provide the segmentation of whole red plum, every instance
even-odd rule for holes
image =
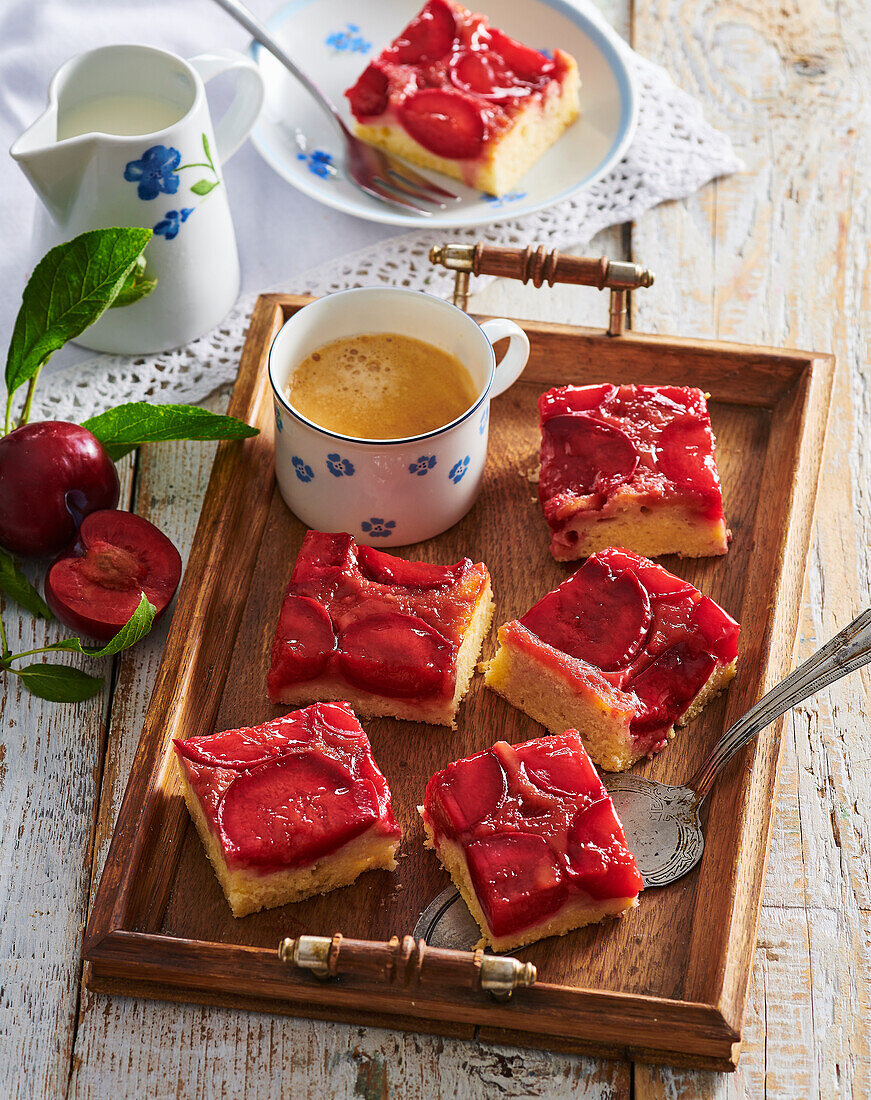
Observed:
[[[84,517],[95,510],[114,508],[120,496],[119,479],[113,462],[97,438],[88,429],[69,422],[43,421],[25,425],[0,438],[0,544],[12,553],[30,557],[39,557],[57,553],[72,541]]]

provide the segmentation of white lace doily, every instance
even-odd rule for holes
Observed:
[[[601,229],[637,219],[642,213],[664,200],[686,197],[714,178],[742,168],[728,137],[713,128],[704,119],[699,102],[676,86],[664,69],[627,50],[639,83],[640,116],[637,132],[626,157],[611,174],[573,198],[527,217],[457,231],[415,232],[398,236],[311,270],[293,280],[295,285],[271,288],[318,295],[355,286],[383,283],[422,289],[447,297],[452,289],[453,274],[428,262],[430,245],[449,239],[514,246],[533,244],[562,249],[585,246]],[[55,384],[37,390],[34,417],[79,421],[128,399],[170,403],[197,402],[235,377],[255,295],[242,299],[217,329],[182,348],[155,356],[129,357],[103,355],[54,375]]]

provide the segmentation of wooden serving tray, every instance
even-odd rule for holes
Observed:
[[[278,609],[304,530],[277,494],[272,467],[273,410],[265,363],[268,347],[284,320],[310,299],[266,294],[256,305],[229,412],[262,429],[258,437],[220,445],[152,698],[85,939],[90,989],[202,1002],[698,1067],[730,1069],[737,1063],[777,786],[780,722],[734,759],[707,801],[707,849],[699,867],[677,884],[642,894],[640,907],[623,917],[515,952],[538,967],[539,983],[499,1005],[477,990],[392,987],[370,977],[343,977],[324,983],[280,963],[276,948],[283,937],[307,933],[373,940],[410,932],[423,908],[449,883],[434,854],[425,850],[417,808],[429,776],[449,761],[488,746],[499,737],[515,743],[542,734],[542,728],[474,680],[454,731],[384,718],[365,723],[404,834],[398,873],[368,872],[354,885],[305,902],[234,920],[181,800],[170,741],[264,721],[281,712],[266,701],[265,678]],[[490,449],[481,497],[466,519],[442,536],[400,553],[449,565],[464,555],[487,562],[493,576],[497,624],[520,614],[573,569],[553,562],[532,476],[538,463],[537,395],[554,384],[612,381],[700,386],[708,391],[732,544],[726,557],[663,562],[719,602],[742,623],[738,678],[665,752],[640,769],[668,783],[690,776],[722,731],[786,673],[793,651],[834,367],[831,356],[634,334],[611,338],[596,330],[520,321],[531,339],[531,359],[519,382],[492,403]],[[483,648],[491,656],[495,629]]]

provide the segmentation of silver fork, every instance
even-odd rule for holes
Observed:
[[[337,108],[325,93],[293,61],[248,8],[239,0],[213,0],[237,21],[295,77],[330,116],[345,142],[345,169],[348,176],[361,190],[385,203],[416,212],[426,217],[433,213],[432,207],[445,209],[448,201],[461,201],[459,196],[435,184],[397,158],[360,140],[349,130]]]

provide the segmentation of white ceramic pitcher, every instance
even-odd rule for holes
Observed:
[[[222,50],[184,60],[166,51],[141,45],[115,45],[95,49],[66,61],[50,82],[47,109],[10,149],[42,201],[35,230],[37,254],[86,230],[115,225],[150,227],[154,235],[146,250],[147,274],[158,279],[153,293],[126,307],[110,310],[77,341],[94,350],[134,354],[161,351],[184,344],[218,324],[237,301],[240,283],[238,254],[221,167],[248,136],[263,101],[263,82],[255,62],[232,50]],[[212,126],[203,83],[230,69],[238,75],[235,97],[215,130]]]

